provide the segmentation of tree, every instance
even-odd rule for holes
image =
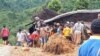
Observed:
[[[55,11],[59,11],[62,7],[61,1],[59,0],[50,0],[52,1],[48,3],[48,8]]]
[[[89,1],[87,0],[76,0],[74,7],[75,10],[80,9],[87,9],[89,5]]]
[[[10,12],[6,15],[8,15],[9,19],[16,19],[17,18],[15,13],[14,12]]]

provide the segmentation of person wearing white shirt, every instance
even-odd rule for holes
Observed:
[[[20,28],[17,34],[17,44],[15,45],[20,46],[22,46],[22,44],[24,40],[24,32],[23,34],[21,29]]]

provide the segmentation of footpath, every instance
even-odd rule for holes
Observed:
[[[12,49],[11,46],[0,46],[0,56],[10,56],[10,53]]]

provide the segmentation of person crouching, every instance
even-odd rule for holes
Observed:
[[[31,46],[36,47],[37,47],[39,38],[39,35],[37,30],[35,30],[30,36],[31,42]]]

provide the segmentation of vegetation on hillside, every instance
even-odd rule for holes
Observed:
[[[57,11],[59,11],[62,7],[61,1],[59,0],[51,0],[48,4],[48,6],[47,7],[52,10]]]

